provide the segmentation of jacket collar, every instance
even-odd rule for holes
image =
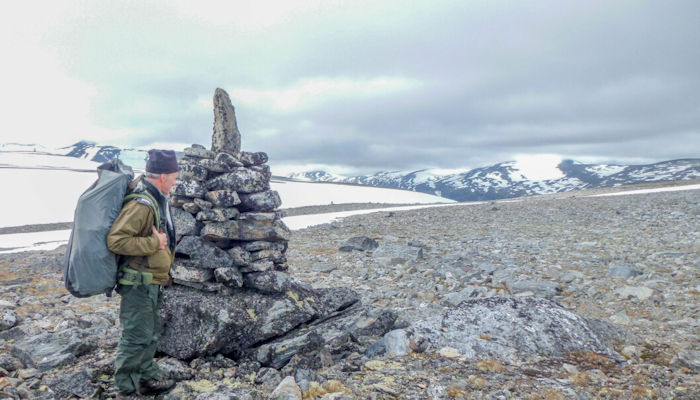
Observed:
[[[158,200],[161,202],[166,201],[167,203],[167,198],[154,184],[147,180],[144,175],[141,180],[138,186],[137,184],[137,189],[139,189],[139,186],[143,185],[143,190],[146,190]]]

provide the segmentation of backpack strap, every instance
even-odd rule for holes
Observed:
[[[161,220],[160,209],[157,201],[151,194],[146,191],[142,192],[132,193],[124,197],[123,204],[133,199],[136,199],[142,204],[150,206],[154,212],[154,224],[156,229],[160,231],[161,225]]]

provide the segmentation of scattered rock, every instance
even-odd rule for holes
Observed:
[[[672,362],[672,364],[683,366],[688,368],[695,372],[700,371],[700,351],[692,350],[684,350],[679,352]]]
[[[478,286],[468,286],[460,291],[447,294],[444,298],[446,303],[451,306],[456,306],[463,301],[483,296],[486,292],[486,289]]]
[[[449,347],[442,347],[438,352],[441,357],[451,359],[455,358],[460,357],[460,355],[459,351],[453,348]]]
[[[506,284],[511,293],[515,295],[521,294],[529,292],[536,296],[550,298],[561,295],[562,289],[557,282],[521,280],[523,281],[508,281]]]
[[[4,331],[14,327],[17,322],[17,316],[14,311],[8,309],[6,310],[0,311],[0,331]]]
[[[653,290],[647,287],[640,287],[626,286],[615,291],[620,297],[625,298],[629,298],[634,297],[640,300],[646,300],[650,298],[654,294]]]
[[[272,393],[269,398],[272,400],[302,400],[302,393],[293,376],[287,376],[282,380]]]
[[[385,350],[388,355],[404,355],[408,354],[411,350],[409,347],[408,338],[405,330],[401,329],[397,329],[389,332],[385,334],[383,339]]]
[[[389,265],[403,264],[409,261],[416,261],[423,258],[423,249],[418,247],[406,246],[387,243],[381,243],[374,251],[372,255],[383,263]]]
[[[338,250],[344,252],[349,252],[353,250],[366,251],[372,251],[376,249],[379,245],[375,240],[365,236],[357,236],[348,239]]]
[[[46,386],[50,387],[54,393],[59,398],[69,398],[74,396],[80,398],[95,398],[100,386],[93,382],[93,377],[94,371],[87,369],[82,371],[63,374],[58,374],[44,379],[43,382]]]
[[[632,278],[636,276],[641,275],[641,273],[629,265],[625,264],[613,264],[609,266],[607,275],[611,277],[620,277],[628,279],[628,278]]]

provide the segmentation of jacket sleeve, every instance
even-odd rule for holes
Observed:
[[[153,224],[152,210],[147,206],[139,204],[134,200],[132,204],[127,203],[123,208],[117,218],[114,222],[107,236],[107,246],[113,253],[130,256],[148,256],[156,253],[159,248],[159,238],[154,234],[147,236],[141,236],[150,219],[152,226]],[[150,225],[146,231],[151,231]]]

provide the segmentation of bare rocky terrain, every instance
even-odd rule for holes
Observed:
[[[235,360],[221,355],[181,361],[164,355],[158,360],[168,374],[180,382],[164,399],[442,399],[501,399],[700,398],[700,190],[608,197],[586,197],[580,192],[479,204],[465,204],[400,212],[378,212],[293,232],[287,253],[291,276],[316,288],[348,287],[356,291],[363,304],[394,313],[393,330],[383,335],[352,336],[341,350],[323,348],[307,355],[299,354],[277,370],[248,359]],[[118,298],[94,297],[78,300],[64,290],[60,272],[64,248],[53,251],[1,255],[0,261],[0,399],[112,398],[111,365],[118,338]],[[587,341],[576,350],[548,340],[554,337],[577,345],[574,324],[579,324]],[[544,329],[538,316],[555,319]],[[493,315],[510,315],[500,322],[488,319]],[[503,304],[517,313],[501,314]],[[368,316],[368,327],[381,317]],[[36,353],[45,348],[47,357],[37,358]],[[364,238],[347,244],[349,238]]]

